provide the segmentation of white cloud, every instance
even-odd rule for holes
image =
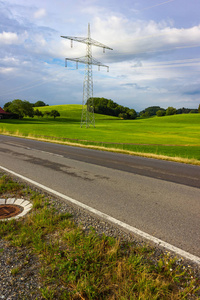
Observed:
[[[14,69],[9,67],[3,68],[5,67],[0,67],[0,73],[9,73],[13,71]]]
[[[129,60],[131,55],[135,57],[140,57],[145,58],[145,54],[149,55],[152,52],[165,51],[177,48],[192,47],[199,44],[200,47],[200,25],[189,28],[179,28],[171,27],[165,22],[156,23],[155,21],[131,21],[121,17],[117,17],[113,15],[107,19],[95,18],[94,27],[94,36],[98,36],[98,40],[106,44],[114,49],[113,53],[110,54],[110,57],[118,61]]]
[[[4,33],[0,33],[0,43],[3,44],[11,45],[12,44],[17,44],[19,39],[17,34],[12,32],[2,32]]]
[[[5,45],[14,45],[23,43],[28,36],[27,32],[26,31],[23,33],[18,35],[17,33],[13,32],[8,32],[2,31],[4,32],[0,33],[0,44]]]
[[[39,19],[45,17],[46,15],[46,10],[43,8],[41,8],[37,10],[34,14],[35,15],[33,15],[35,19]]]

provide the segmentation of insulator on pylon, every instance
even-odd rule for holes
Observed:
[[[73,48],[73,40],[71,38],[71,48]]]
[[[67,67],[67,59],[65,59],[65,67]]]

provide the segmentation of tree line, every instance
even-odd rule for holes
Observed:
[[[110,99],[102,98],[95,97],[94,99],[93,97],[93,105],[94,111],[95,113],[109,115],[118,117],[124,119],[135,119],[138,117],[144,117],[159,116],[159,117],[167,115],[181,114],[192,113],[196,113],[200,112],[200,103],[198,109],[181,108],[177,109],[173,107],[169,107],[166,109],[162,108],[159,106],[153,106],[145,108],[145,109],[138,113],[133,109],[119,105]],[[92,103],[91,99],[87,100]]]
[[[98,114],[102,114],[106,115],[115,116],[124,119],[135,119],[137,118],[137,114],[135,110],[118,104],[113,101],[109,99],[104,98],[94,97],[93,100],[93,104],[94,112]],[[91,102],[91,99],[88,99],[87,103],[86,103],[87,105],[88,101]]]
[[[120,105],[110,99],[95,97],[93,99],[93,104],[94,112],[98,114],[102,114],[107,115],[118,117],[122,119],[135,119],[138,117],[142,117],[146,118],[148,117],[155,116],[162,117],[160,116],[188,113],[200,113],[200,103],[198,109],[194,109],[184,108],[177,109],[173,107],[169,107],[166,109],[162,108],[159,106],[151,106],[146,108],[138,113],[133,109]],[[44,116],[49,117],[53,117],[55,118],[60,116],[60,114],[57,110],[47,111],[42,112],[36,107],[49,106],[42,101],[38,101],[35,103],[31,103],[25,100],[16,99],[11,102],[7,102],[4,106],[4,110],[12,115],[12,118],[16,118],[21,119],[24,117],[35,117],[33,116],[42,117]],[[91,99],[88,99],[87,104],[92,103]]]
[[[29,103],[31,102],[24,100],[16,99],[11,102],[6,102],[3,108],[6,112],[10,113],[10,117],[12,118],[21,119],[24,117],[29,117],[33,118],[35,116],[39,117],[48,116],[46,117],[50,116],[55,118],[60,116],[60,114],[57,110],[47,111],[43,112],[38,109],[34,109],[34,107],[37,107],[48,106],[48,104],[46,104],[42,101],[38,101],[35,103]]]
[[[166,109],[162,108],[159,106],[152,106],[147,108],[143,110],[139,113],[139,116],[144,117],[149,117],[157,115],[158,117],[170,115],[180,114],[195,113],[200,113],[200,103],[198,109],[194,109],[184,108],[185,107],[177,109],[173,107],[169,107]]]

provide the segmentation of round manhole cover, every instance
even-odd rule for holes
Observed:
[[[20,207],[19,207],[15,205],[0,205],[0,219],[3,219],[12,217],[18,215],[21,211]]]
[[[24,216],[31,210],[33,205],[28,201],[24,199],[9,198],[7,199],[0,199],[0,221],[3,221],[15,219],[19,219],[19,218]]]

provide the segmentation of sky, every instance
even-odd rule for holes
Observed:
[[[110,99],[119,104],[140,111],[147,107],[156,105],[165,108],[172,106],[176,108],[198,108],[200,101],[200,0],[87,0],[76,0],[72,1],[64,0],[0,0],[0,106],[3,107],[6,102],[16,99],[26,100],[33,103],[40,100],[50,105],[71,104],[82,104],[84,75],[85,65],[80,64],[76,70],[76,62],[69,61],[66,69],[65,64],[65,58],[74,58],[83,57],[86,53],[86,45],[75,41],[71,49],[71,41],[60,36],[87,37],[88,24],[90,22],[91,38],[114,49],[103,52],[102,48],[92,46],[93,57],[105,65],[109,65],[109,73],[106,68],[101,67],[99,71],[97,66],[93,66],[93,97],[102,97]]]

